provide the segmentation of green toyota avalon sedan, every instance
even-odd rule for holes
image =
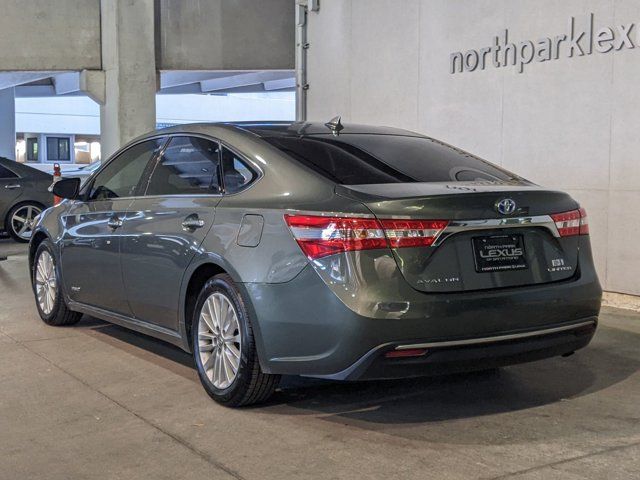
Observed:
[[[326,123],[253,123],[181,125],[142,136],[119,150],[81,185],[78,179],[61,180],[53,191],[66,200],[38,216],[30,243],[30,267],[37,308],[46,324],[69,326],[86,314],[148,334],[192,352],[202,385],[213,399],[231,407],[265,401],[276,388],[282,374],[342,380],[383,379],[492,368],[570,354],[587,345],[595,333],[602,293],[593,265],[586,212],[567,193],[543,188],[469,153],[429,137],[398,129],[341,124],[338,118]]]

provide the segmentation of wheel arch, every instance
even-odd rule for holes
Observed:
[[[182,305],[183,319],[182,317],[181,326],[183,331],[185,345],[192,351],[192,330],[191,320],[193,316],[196,300],[201,290],[207,281],[214,276],[223,273],[228,273],[219,264],[208,262],[199,265],[191,274],[186,284],[186,288]]]
[[[217,262],[208,256],[191,266],[183,281],[183,294],[181,302],[180,315],[178,328],[183,340],[183,349],[193,353],[192,340],[192,321],[196,300],[202,288],[209,279],[218,274],[225,273],[231,276],[240,292],[248,310],[253,330],[259,362],[263,372],[270,373],[264,361],[264,349],[261,331],[252,300],[242,282],[238,281],[238,277],[235,271],[223,262]]]
[[[33,276],[33,264],[37,250],[41,243],[45,240],[49,239],[49,237],[46,233],[41,230],[35,231],[31,240],[29,244],[28,256],[28,260],[30,275]],[[33,280],[33,278],[30,279]]]

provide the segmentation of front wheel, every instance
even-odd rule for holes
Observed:
[[[60,283],[60,278],[52,243],[48,240],[44,240],[39,246],[34,257],[32,276],[33,289],[36,300],[36,304],[40,317],[47,325],[58,326],[71,325],[77,323],[83,314],[70,310],[65,302]]]
[[[260,367],[252,328],[247,309],[239,291],[230,277],[224,273],[210,279],[202,289],[198,297],[192,321],[193,349],[194,359],[200,379],[207,393],[217,402],[230,407],[236,407],[263,402],[274,392],[279,382],[280,376],[263,373]]]

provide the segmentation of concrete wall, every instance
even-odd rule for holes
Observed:
[[[97,69],[101,68],[100,35],[100,0],[2,0],[0,8],[0,70],[9,71],[32,70],[66,70]]]
[[[160,0],[158,42],[159,70],[221,70],[294,69],[294,0]]]
[[[640,3],[635,0],[408,0],[322,0],[320,11],[309,15],[309,118],[326,120],[339,113],[347,121],[393,125],[425,133],[464,148],[546,186],[567,190],[588,209],[597,266],[604,288],[613,291],[640,295],[640,251],[637,247],[640,226],[635,207],[640,204],[640,134],[640,89],[636,86],[640,73]],[[530,63],[521,74],[512,66],[450,74],[450,53],[491,46],[494,37],[508,28],[510,41],[518,42],[567,33],[569,17],[576,16],[576,26],[583,26],[593,12],[595,28],[612,27],[634,23],[630,35],[636,47],[567,58],[567,44],[563,46],[558,60]]]
[[[157,69],[196,70],[292,69],[294,60],[294,0],[155,0],[156,19]],[[0,71],[80,70],[101,68],[100,21],[100,0],[2,0],[0,16]],[[135,12],[138,2],[130,1],[121,4],[123,10],[130,9]]]

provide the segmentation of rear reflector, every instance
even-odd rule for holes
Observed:
[[[432,245],[437,237],[447,225],[448,221],[436,220],[379,220],[372,218],[361,218],[349,217],[294,215],[286,214],[285,220],[291,230],[294,237],[305,254],[312,259],[319,258],[341,252],[386,248],[423,247]]]
[[[584,235],[589,234],[589,231],[587,215],[585,209],[581,208],[580,209],[551,215],[552,218],[555,223],[561,237],[579,235]]]
[[[427,349],[421,348],[419,349],[392,350],[384,354],[386,358],[396,358],[417,357],[422,356],[427,353]]]

